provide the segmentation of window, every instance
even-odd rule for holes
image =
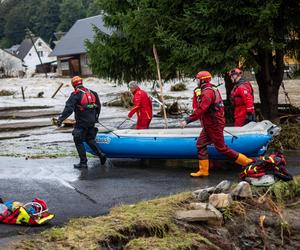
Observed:
[[[43,51],[38,51],[38,53],[39,57],[43,57]]]
[[[65,62],[61,62],[61,70],[69,70],[69,62],[67,61]]]
[[[38,46],[41,47],[42,46],[42,42],[38,42]]]

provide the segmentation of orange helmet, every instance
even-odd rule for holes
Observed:
[[[74,88],[83,84],[82,78],[78,76],[74,76],[71,80],[72,85]]]
[[[212,75],[207,71],[201,71],[197,73],[196,78],[201,80],[205,82],[210,82],[212,77]]]
[[[237,75],[239,75],[237,76],[242,75],[243,71],[242,70],[238,68],[235,68],[231,70],[230,69],[229,76]]]

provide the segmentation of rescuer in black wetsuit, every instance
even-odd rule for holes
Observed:
[[[84,87],[82,79],[78,76],[74,76],[71,81],[74,90],[67,101],[65,107],[63,111],[59,117],[57,123],[58,126],[61,126],[62,122],[74,112],[75,112],[75,118],[76,122],[75,127],[72,133],[75,144],[80,160],[79,164],[74,164],[74,168],[87,168],[87,162],[86,151],[84,147],[83,142],[85,141],[89,146],[96,154],[100,159],[102,165],[104,165],[106,161],[106,157],[97,146],[95,139],[98,130],[95,126],[95,123],[98,122],[98,118],[101,110],[101,104],[97,93]]]

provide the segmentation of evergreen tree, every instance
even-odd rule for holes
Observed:
[[[36,35],[42,37],[45,41],[49,41],[55,31],[61,29],[66,32],[78,19],[86,17],[86,13],[89,12],[89,15],[99,14],[100,11],[96,9],[95,0],[85,0],[87,1],[79,0],[72,1],[62,0],[6,0],[4,1],[0,1],[0,46],[4,47],[8,47],[14,44],[19,43],[24,39],[25,33],[25,28],[27,27]]]
[[[181,39],[184,34],[179,34],[180,39],[176,39],[174,46],[181,49],[184,54],[195,54],[218,70],[227,70],[234,66],[242,65],[244,69],[254,68],[256,72],[255,76],[259,87],[259,92],[261,104],[261,110],[264,117],[268,119],[276,118],[278,106],[278,92],[283,79],[284,69],[284,56],[294,50],[290,45],[295,42],[300,43],[292,36],[299,29],[300,21],[300,14],[299,1],[295,0],[284,1],[284,0],[227,1],[219,0],[211,1],[207,0],[195,1],[195,5],[186,10],[186,15],[178,22],[185,26],[185,33],[192,37],[190,42],[186,39]],[[197,38],[191,35],[197,33]]]
[[[62,0],[21,0],[23,1],[15,0],[8,0],[0,4],[0,36],[1,42],[4,47],[8,47],[14,44],[19,43],[24,39],[25,35],[25,28],[27,27],[32,30],[34,34],[41,37],[47,41],[49,40],[56,28],[59,22],[59,4]]]
[[[165,80],[176,77],[177,72],[181,70],[178,61],[174,63],[170,61],[172,50],[169,46],[164,44],[159,35],[161,29],[166,30],[175,30],[172,24],[175,17],[182,15],[184,10],[183,6],[188,4],[193,1],[183,0],[166,1],[168,0],[152,1],[145,0],[137,1],[115,1],[97,0],[99,7],[105,14],[105,21],[107,25],[112,27],[115,31],[110,37],[98,31],[94,42],[87,44],[88,49],[91,60],[91,65],[95,73],[101,77],[108,77],[119,82],[126,81],[133,79],[139,80],[152,79],[156,79],[156,67],[152,49],[155,43],[161,62],[161,71],[162,75]]]
[[[49,0],[39,0],[39,4],[36,4],[36,0],[33,0],[31,5],[33,6],[30,12],[29,24],[31,31],[41,37],[47,42],[49,41],[56,29],[60,21],[59,16],[59,5],[61,2],[61,0],[55,0],[57,1]]]
[[[242,64],[243,69],[255,69],[259,90],[262,112],[265,118],[273,119],[276,115],[278,103],[278,91],[283,78],[284,68],[283,56],[292,51],[297,51],[295,43],[299,45],[299,37],[300,13],[299,2],[295,0],[251,0],[246,1],[234,0],[229,1],[219,0],[197,0],[191,1],[171,0],[159,0],[155,1],[143,0],[138,1],[98,0],[99,5],[106,15],[105,20],[108,25],[112,26],[115,30],[111,37],[98,32],[94,43],[87,43],[93,71],[102,77],[108,77],[119,81],[133,79],[156,79],[152,52],[152,43],[157,45],[161,61],[163,79],[174,78],[177,72],[190,76],[202,69],[210,70],[214,73],[223,73]]]
[[[24,14],[24,9],[26,9],[26,5],[22,2],[15,6],[10,10],[8,15],[6,15],[5,19],[6,23],[4,29],[4,33],[5,37],[9,42],[10,45],[17,44],[21,42],[24,38],[25,34],[25,29],[28,25],[28,19],[25,13]]]
[[[58,31],[68,31],[75,22],[79,19],[85,18],[86,16],[86,10],[83,3],[85,1],[79,0],[62,0],[61,4],[59,5],[60,11],[60,22],[57,28]]]
[[[5,48],[10,46],[17,41],[21,39],[19,38],[25,33],[19,29],[18,25],[13,24],[16,22],[17,23],[22,22],[23,16],[22,14],[22,17],[18,17],[20,11],[16,10],[17,5],[23,5],[23,1],[13,0],[9,0],[0,3],[0,46]],[[14,20],[14,18],[15,17],[18,19]],[[14,30],[9,30],[11,28]],[[16,28],[16,30],[13,29]]]

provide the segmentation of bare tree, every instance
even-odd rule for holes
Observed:
[[[9,58],[0,58],[0,67],[2,70],[3,77],[9,77],[13,76],[13,72],[14,64],[15,64],[13,60]]]

